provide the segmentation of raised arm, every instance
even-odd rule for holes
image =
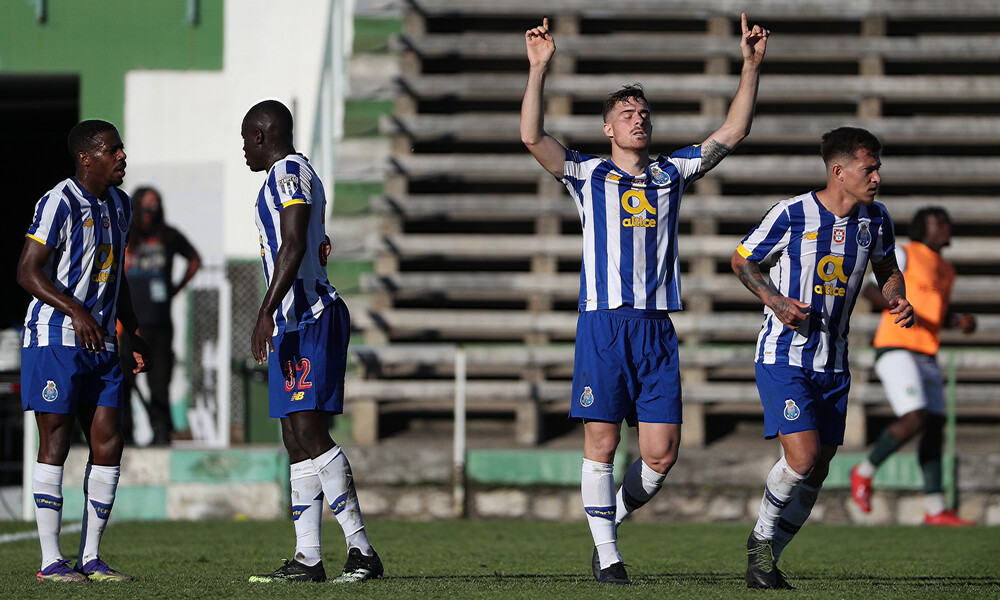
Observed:
[[[872,269],[883,297],[888,303],[889,312],[897,316],[893,322],[905,328],[912,327],[915,318],[913,306],[905,299],[905,285],[903,275],[900,271],[894,254],[890,254],[884,260],[872,263]]]
[[[739,85],[722,126],[702,142],[702,152],[701,175],[713,168],[734,149],[737,144],[749,134],[754,114],[758,89],[760,69],[770,31],[757,25],[749,29],[746,14],[742,12],[741,19],[742,34],[740,44],[743,57],[743,63]]]
[[[811,306],[801,301],[781,295],[767,279],[762,274],[757,263],[747,260],[737,249],[731,260],[731,267],[745,287],[760,298],[763,303],[770,308],[784,325],[794,330],[808,317]]]
[[[549,21],[545,17],[542,25],[528,30],[525,33],[529,72],[521,109],[520,132],[522,141],[541,166],[555,177],[561,178],[564,173],[565,149],[563,145],[544,131],[543,89],[545,76],[548,65],[555,51],[554,39],[548,32]]]

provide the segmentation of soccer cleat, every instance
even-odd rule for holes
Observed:
[[[775,566],[777,582],[775,589],[796,590],[797,588],[793,586],[787,581],[783,572],[779,569]]]
[[[348,557],[341,575],[331,581],[334,583],[358,583],[376,579],[382,576],[384,571],[382,563],[377,553],[373,550],[372,556],[366,556],[361,553],[360,549],[353,547],[348,550]]]
[[[947,509],[935,515],[925,514],[924,520],[924,524],[935,526],[970,526],[975,525],[975,522],[962,519],[958,517],[956,511],[951,509]]]
[[[758,540],[752,532],[747,542],[748,565],[745,575],[745,580],[749,589],[779,589],[779,582],[778,571],[774,564],[772,540]]]
[[[857,473],[857,464],[850,470],[850,481],[852,498],[862,511],[866,513],[871,512],[871,505],[870,503],[872,478],[863,477]]]
[[[271,573],[266,574],[252,575],[248,581],[252,583],[260,583],[283,582],[289,581],[298,582],[322,582],[326,581],[326,574],[321,560],[314,566],[308,566],[295,560],[283,559],[283,565]]]
[[[37,580],[41,581],[64,582],[71,582],[80,583],[88,581],[87,577],[73,569],[68,565],[69,561],[65,559],[54,562],[38,572],[36,576]]]
[[[624,563],[620,562],[616,562],[607,567],[600,570],[596,577],[598,583],[622,585],[627,585],[632,584],[625,569]]]
[[[91,581],[103,582],[106,581],[131,581],[135,578],[130,575],[117,571],[111,568],[101,558],[95,558],[82,567],[77,567],[77,571]]]

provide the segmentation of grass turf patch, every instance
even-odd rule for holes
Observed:
[[[105,536],[101,554],[113,567],[136,576],[136,582],[120,584],[54,584],[34,581],[39,559],[37,539],[0,544],[0,579],[5,597],[22,599],[95,598],[143,600],[157,598],[331,598],[501,598],[506,599],[651,598],[759,598],[762,592],[744,588],[743,575],[746,564],[744,545],[751,525],[626,523],[620,533],[620,545],[635,586],[609,588],[595,583],[590,573],[591,540],[586,524],[515,521],[369,522],[369,535],[387,567],[384,580],[332,590],[332,584],[249,584],[250,574],[270,572],[292,553],[294,538],[291,522],[209,521],[205,522],[137,522],[112,524]],[[995,558],[1000,550],[1000,530],[983,527],[953,529],[895,526],[831,526],[818,524],[805,527],[782,557],[781,565],[802,598],[884,599],[995,598],[1000,590],[1000,568]],[[329,577],[338,573],[346,557],[340,529],[336,521],[324,521],[324,563]],[[79,535],[65,535],[61,544],[66,555],[75,556]],[[24,530],[23,524],[0,524],[0,533]]]

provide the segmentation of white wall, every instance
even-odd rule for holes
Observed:
[[[252,208],[264,174],[250,172],[244,161],[239,127],[247,110],[260,100],[271,98],[285,102],[295,117],[295,148],[308,156],[311,144],[328,23],[329,0],[226,0],[225,5],[223,70],[219,72],[193,71],[131,71],[126,78],[125,117],[125,141],[129,164],[125,185],[126,192],[150,183],[162,191],[168,221],[183,231],[201,253],[207,264],[219,264],[228,258],[259,258],[259,246]]]

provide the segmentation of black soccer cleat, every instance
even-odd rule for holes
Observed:
[[[783,572],[775,566],[776,575],[777,579],[777,584],[775,589],[792,590],[796,590],[797,588],[793,586],[787,581]]]
[[[249,582],[254,583],[261,583],[284,582],[288,581],[295,582],[323,582],[327,579],[322,560],[313,566],[308,566],[301,563],[294,559],[291,560],[283,559],[283,565],[271,573],[267,574],[253,575],[249,578]]]
[[[625,565],[621,562],[617,562],[602,570],[600,563],[599,555],[596,546],[592,556],[592,571],[597,582],[602,583],[622,585],[627,585],[631,583],[625,569]]]
[[[748,564],[745,576],[747,587],[753,589],[779,589],[778,571],[774,564],[772,540],[758,540],[752,532],[747,542],[747,550]]]
[[[377,553],[373,550],[372,556],[366,556],[361,553],[360,549],[352,547],[348,552],[348,557],[341,575],[331,581],[334,583],[358,583],[376,579],[382,576],[384,571],[383,565]]]

